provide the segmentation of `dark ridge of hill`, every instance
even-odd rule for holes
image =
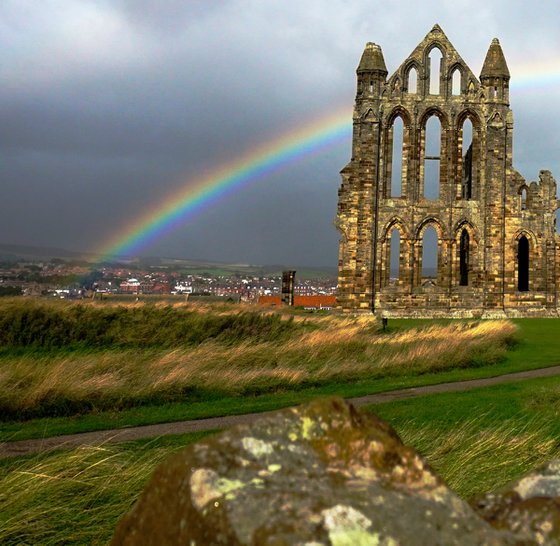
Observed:
[[[0,243],[0,262],[16,262],[22,260],[49,260],[55,258],[59,259],[87,261],[92,264],[124,264],[132,266],[180,270],[194,274],[229,275],[280,276],[284,270],[291,269],[296,270],[296,278],[302,279],[315,278],[336,278],[336,267],[310,266],[289,266],[278,264],[263,265],[242,263],[228,263],[203,260],[196,260],[179,258],[141,257],[124,256],[105,259],[99,263],[101,257],[91,253],[75,251],[53,247],[43,247]]]
[[[5,261],[17,261],[23,259],[49,259],[53,258],[80,259],[92,259],[92,255],[87,253],[74,251],[53,247],[44,247],[21,245],[0,243],[0,260]]]

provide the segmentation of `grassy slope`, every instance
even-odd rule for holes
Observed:
[[[537,379],[477,389],[460,393],[429,395],[407,400],[369,406],[369,410],[389,421],[398,431],[404,442],[416,448],[425,455],[434,467],[458,493],[466,497],[499,487],[547,460],[560,456],[560,377]]]
[[[145,440],[116,445],[96,446],[0,461],[0,545],[39,544],[70,544],[99,545],[108,543],[119,517],[128,510],[144,486],[155,467],[163,459],[187,444],[198,440],[209,433],[195,433],[149,440]]]
[[[390,420],[406,442],[418,448],[451,485],[464,496],[500,486],[543,461],[560,455],[558,439],[560,432],[560,378],[549,378],[486,388],[462,393],[433,395],[375,406],[372,411]],[[203,436],[194,434],[121,444],[92,447],[0,461],[0,544],[41,543],[105,544],[110,537],[117,519],[129,508],[158,462],[181,446]],[[75,418],[45,419],[24,423],[1,424],[4,437],[23,437],[18,429],[31,436],[46,436],[51,433],[154,422],[267,409],[292,404],[317,395],[336,393],[351,396],[409,386],[488,376],[560,363],[560,338],[556,335],[558,320],[516,320],[521,328],[521,343],[501,362],[492,366],[452,370],[440,373],[388,378],[341,384],[333,383],[319,388],[240,398],[232,397],[187,404],[173,404],[136,408],[116,413],[103,413]],[[408,328],[419,324],[412,321],[390,321],[391,328]]]
[[[484,388],[462,393],[432,395],[374,406],[368,409],[389,420],[407,443],[418,448],[451,486],[464,497],[501,486],[544,461],[560,455],[559,437],[560,433],[560,378],[549,378]],[[156,465],[166,456],[185,444],[198,439],[202,435],[183,435],[129,443],[92,447],[0,461],[0,544],[41,543],[104,544],[110,538],[116,522],[135,500]]]
[[[205,400],[180,402],[141,406],[117,411],[101,411],[78,416],[35,419],[24,422],[0,422],[0,441],[45,437],[54,435],[173,421],[268,410],[293,405],[320,395],[333,394],[350,397],[402,388],[452,381],[493,376],[511,372],[560,364],[560,337],[556,334],[559,321],[552,319],[520,319],[515,321],[520,328],[520,343],[512,350],[508,351],[505,359],[497,364],[475,368],[453,369],[436,373],[413,374],[375,379],[363,379],[351,382],[332,382],[318,387],[281,390],[272,393],[250,396],[208,395]],[[389,335],[413,327],[427,325],[430,321],[417,321],[391,320]]]

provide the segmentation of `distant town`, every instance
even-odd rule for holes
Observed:
[[[50,258],[22,258],[0,261],[0,296],[30,296],[69,299],[95,298],[106,299],[124,295],[141,297],[158,295],[185,300],[218,300],[253,303],[274,304],[280,297],[282,289],[282,269],[267,271],[256,266],[213,264],[201,264],[179,260],[157,260],[132,260],[128,263],[113,263],[95,264],[82,259]],[[293,296],[304,306],[308,304],[312,307],[331,307],[336,291],[336,278],[334,274],[318,271],[303,270],[299,277],[296,271]],[[300,299],[311,296],[316,298]]]

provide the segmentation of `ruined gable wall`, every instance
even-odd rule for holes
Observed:
[[[527,186],[529,207],[521,212],[518,189],[526,183],[514,169],[512,154],[513,120],[509,105],[509,73],[497,41],[493,41],[479,81],[454,48],[437,24],[388,80],[380,48],[371,44],[367,46],[358,69],[358,84],[355,108],[352,159],[342,172],[343,181],[339,194],[339,210],[336,223],[341,233],[338,306],[346,310],[373,310],[385,315],[428,316],[500,315],[512,308],[528,313],[556,307],[558,281],[556,239],[552,220],[556,208],[555,183],[550,174],[541,176],[541,182]],[[439,163],[439,195],[434,199],[425,197],[426,124],[432,115],[442,124]],[[422,246],[424,233],[430,226],[436,230],[438,241],[438,266],[436,279],[422,279]],[[400,195],[391,195],[394,124],[398,117],[404,122]],[[529,291],[520,293],[517,286],[518,238],[526,232],[531,237]],[[472,178],[468,196],[465,192],[466,151],[463,145],[462,127],[466,118],[473,124],[472,153]],[[399,277],[390,279],[390,236],[396,228],[400,235]],[[430,93],[430,53],[436,47],[443,55],[439,72],[439,93]],[[461,73],[461,93],[453,95],[452,82],[455,69]],[[411,88],[410,71],[417,73],[416,90]],[[466,253],[462,250],[461,237],[468,240]],[[468,262],[467,285],[461,272],[466,271],[465,258]]]

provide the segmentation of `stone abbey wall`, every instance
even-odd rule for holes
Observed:
[[[368,42],[357,70],[357,92],[353,116],[352,159],[343,170],[336,224],[340,234],[338,292],[338,307],[348,311],[373,311],[383,316],[557,316],[560,283],[560,239],[555,230],[557,202],[555,181],[549,171],[540,171],[539,181],[528,184],[512,165],[513,116],[509,106],[509,70],[498,39],[492,40],[479,79],[474,75],[437,24],[389,79],[381,48]],[[437,235],[437,270],[429,275],[422,267],[426,231]],[[398,274],[391,275],[391,238],[399,236]],[[436,123],[440,132],[436,142],[430,141],[428,125]],[[397,142],[396,123],[402,125],[402,146]],[[433,59],[439,51],[442,60]]]

